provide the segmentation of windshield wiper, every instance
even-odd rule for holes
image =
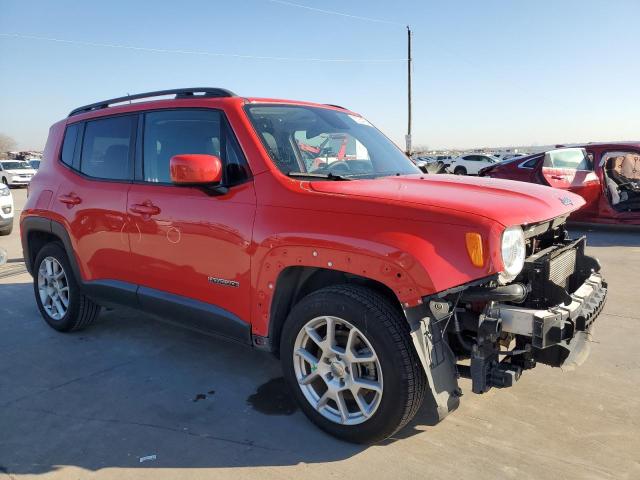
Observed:
[[[326,174],[322,173],[298,172],[288,172],[287,176],[294,178],[299,178],[322,179],[336,181],[349,181],[352,179],[350,178],[339,175],[334,174],[330,172]]]

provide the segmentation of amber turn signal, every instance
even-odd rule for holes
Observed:
[[[473,265],[477,267],[482,267],[484,264],[484,258],[483,251],[482,238],[479,233],[471,232],[465,233],[466,246],[469,257]]]

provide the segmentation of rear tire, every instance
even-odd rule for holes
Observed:
[[[64,248],[58,243],[49,243],[38,252],[34,266],[34,291],[38,308],[46,323],[56,330],[62,332],[76,331],[86,327],[94,321],[100,312],[100,306],[91,300],[82,293],[74,274]]]
[[[386,298],[370,289],[354,285],[338,285],[321,289],[305,297],[293,308],[284,326],[280,346],[280,353],[284,375],[302,410],[312,422],[328,433],[346,441],[357,443],[374,443],[389,437],[402,428],[413,418],[421,405],[426,391],[426,377],[410,339],[408,324],[401,311]],[[326,319],[331,319],[334,342],[327,342],[330,323]],[[303,378],[307,380],[313,374],[314,381],[300,383]],[[313,357],[306,355],[313,350]],[[320,339],[324,347],[318,347]],[[308,343],[301,343],[301,337]]]
[[[467,171],[465,167],[459,166],[454,169],[454,174],[457,175],[467,175]]]

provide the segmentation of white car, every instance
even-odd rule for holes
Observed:
[[[0,160],[0,181],[4,184],[10,186],[28,185],[30,183],[31,179],[37,172],[28,162],[16,160]]]
[[[0,236],[9,235],[13,229],[14,207],[13,198],[10,190],[5,184],[0,184]]]
[[[463,155],[451,160],[447,168],[447,172],[459,175],[477,175],[479,171],[483,168],[499,163],[498,159],[492,155],[482,154],[466,154],[468,155]]]

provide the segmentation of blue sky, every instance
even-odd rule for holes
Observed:
[[[634,0],[460,0],[456,1],[290,0],[297,4],[385,21],[377,22],[296,7],[274,0],[91,1],[69,0],[44,1],[0,0],[0,132],[14,137],[22,148],[42,148],[50,125],[80,105],[123,94],[184,86],[224,86],[241,95],[291,98],[344,105],[363,114],[398,143],[402,145],[406,127],[406,65],[401,60],[406,57],[406,33],[403,24],[410,23],[414,33],[414,144],[435,147],[467,147],[609,140],[640,139],[640,26],[640,1]],[[162,49],[292,58],[351,59],[359,62],[330,62],[262,59],[156,52],[1,36],[17,34],[84,42]]]

